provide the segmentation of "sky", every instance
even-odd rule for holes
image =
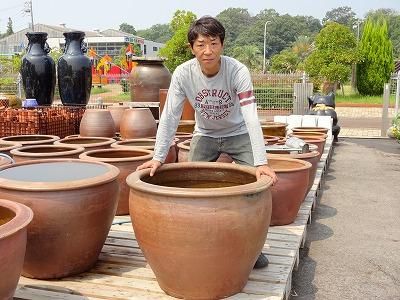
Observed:
[[[59,25],[63,23],[69,28],[85,30],[103,30],[113,28],[118,30],[120,23],[127,23],[134,26],[136,30],[149,28],[153,25],[169,23],[175,11],[179,9],[192,11],[199,17],[206,15],[215,16],[222,11],[231,7],[247,9],[252,16],[265,9],[274,9],[280,14],[312,16],[321,20],[329,10],[342,6],[350,6],[358,18],[362,18],[369,10],[383,8],[390,8],[400,12],[400,0],[331,0],[327,1],[317,0],[209,0],[194,1],[174,0],[143,0],[139,1],[127,0],[99,0],[95,1],[89,0],[32,0],[33,22],[51,25]],[[28,0],[1,0],[0,7],[0,32],[4,33],[7,27],[8,17],[12,19],[14,33],[27,27],[30,22],[30,14],[23,12]]]

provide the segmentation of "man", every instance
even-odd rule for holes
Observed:
[[[246,165],[255,166],[257,178],[263,175],[269,175],[273,180],[274,184],[277,180],[276,174],[267,164],[263,135],[257,113],[257,109],[250,74],[247,68],[237,60],[222,55],[225,30],[222,24],[216,19],[207,16],[199,19],[193,23],[188,33],[188,38],[192,52],[195,58],[184,63],[178,67],[173,74],[166,101],[158,128],[154,156],[152,160],[141,165],[137,169],[151,168],[150,176],[153,176],[157,169],[164,161],[180,120],[186,96],[194,108],[196,122],[194,134],[191,142],[189,156],[189,161],[216,161],[221,153],[228,153],[236,163]],[[261,253],[254,267],[259,268],[268,266],[268,259]]]

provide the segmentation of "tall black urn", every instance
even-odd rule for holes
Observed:
[[[53,101],[56,78],[56,73],[54,60],[48,55],[50,49],[46,41],[47,39],[47,33],[43,32],[28,32],[26,35],[28,39],[28,43],[27,52],[22,59],[21,69],[22,81],[26,99],[32,98],[36,99],[38,105],[47,106],[51,105]]]
[[[65,40],[65,45],[64,54],[59,58],[57,66],[58,68],[58,82],[60,97],[63,105],[78,105],[85,106],[89,100],[90,96],[92,82],[91,63],[89,58],[84,54],[87,50],[83,42],[85,35],[85,33],[81,31],[64,32]]]

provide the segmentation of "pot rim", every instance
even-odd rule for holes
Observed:
[[[0,240],[4,238],[12,235],[27,226],[32,220],[34,215],[32,209],[25,205],[20,203],[4,199],[0,199],[0,206],[8,209],[15,213],[15,217],[6,223],[0,226]]]
[[[187,188],[171,187],[156,185],[142,181],[141,178],[150,174],[150,169],[143,169],[132,173],[127,177],[126,181],[130,188],[139,191],[163,196],[183,198],[194,197],[198,197],[202,198],[211,197],[215,198],[220,197],[233,196],[245,194],[248,195],[256,194],[265,190],[272,186],[272,177],[264,176],[254,182],[246,184],[228,187],[218,188]],[[159,172],[178,169],[204,169],[217,170],[225,169],[239,171],[255,176],[256,176],[256,169],[249,166],[212,162],[181,162],[179,163],[172,163],[163,165],[156,171]]]
[[[305,127],[299,126],[301,127],[296,127],[292,128],[292,131],[295,132],[321,132],[326,133],[330,130],[329,129],[324,127],[320,127],[304,126]]]
[[[286,158],[303,159],[315,158],[315,157],[319,156],[319,152],[316,150],[311,151],[306,153],[295,153],[297,154],[284,153],[280,154],[276,153],[268,153],[268,157],[273,158],[271,159],[282,157]]]
[[[0,152],[4,151],[8,151],[24,146],[20,143],[11,141],[6,141],[0,140],[0,146]],[[1,146],[5,146],[3,145],[10,145],[8,146],[2,147]]]
[[[65,145],[76,145],[85,148],[95,147],[111,145],[112,143],[116,142],[116,140],[112,138],[102,137],[90,137],[92,136],[84,137],[81,136],[77,137],[73,137],[61,139],[57,141],[54,142],[55,146],[60,144]],[[100,142],[92,143],[80,143],[74,144],[66,142],[66,141],[77,140],[84,140],[82,139],[93,140],[97,140]]]
[[[60,140],[60,137],[53,135],[45,135],[37,134],[33,134],[31,135],[18,135],[8,136],[1,138],[0,137],[0,141],[15,142],[16,142],[23,145],[28,145],[44,143],[51,143]],[[22,139],[27,137],[44,137],[44,139],[42,140],[29,141],[25,141]],[[11,141],[8,139],[20,139],[20,141]]]
[[[276,173],[287,173],[300,171],[310,169],[312,166],[313,165],[309,162],[303,160],[292,158],[284,158],[272,157],[274,158],[269,158],[268,161],[274,160],[283,161],[289,161],[295,163],[300,164],[303,166],[289,169],[277,169],[270,166],[274,171]]]
[[[191,139],[186,139],[186,140],[177,144],[177,146],[179,149],[183,149],[189,151],[190,151],[190,147]]]
[[[51,145],[39,145],[25,146],[15,149],[14,149],[9,152],[14,156],[27,157],[34,157],[34,158],[46,156],[47,157],[57,157],[61,156],[79,154],[85,151],[83,147],[64,144],[55,144]],[[24,150],[35,149],[40,149],[43,148],[65,148],[65,151],[51,152],[38,152],[34,153],[28,152],[24,152]]]
[[[132,139],[126,139],[119,141],[117,141],[112,144],[111,145],[112,148],[120,148],[129,149],[136,148],[150,150],[154,150],[154,145],[152,146],[149,145],[145,146],[138,146],[128,145],[124,145],[125,143],[136,142],[136,141],[139,142],[143,141],[144,142],[154,142],[155,145],[156,140],[155,138],[134,138]]]
[[[96,150],[92,150],[84,152],[79,155],[79,159],[93,161],[98,161],[106,163],[130,162],[146,160],[151,160],[153,156],[153,151],[137,147],[137,148],[131,147],[128,149],[122,147],[120,148],[100,149]],[[145,155],[139,156],[123,157],[119,158],[115,157],[116,158],[104,157],[94,157],[90,154],[95,154],[115,152],[128,152],[141,152]]]
[[[7,179],[0,177],[0,189],[4,188],[10,190],[29,191],[33,192],[40,191],[51,191],[72,190],[85,188],[110,182],[116,179],[120,172],[118,168],[110,164],[97,161],[93,161],[76,159],[58,158],[60,159],[46,159],[30,160],[0,167],[0,172],[6,169],[33,164],[65,162],[73,162],[87,164],[97,164],[108,168],[108,171],[95,177],[73,180],[58,182],[37,182],[31,181],[31,182]]]

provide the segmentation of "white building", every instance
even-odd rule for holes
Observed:
[[[159,49],[164,46],[164,44],[146,40],[144,38],[120,31],[112,29],[101,31],[84,31],[86,35],[85,39],[88,49],[93,48],[99,56],[103,56],[107,54],[112,57],[119,55],[120,49],[128,43],[133,43],[139,45],[144,56],[149,57],[156,57]],[[11,55],[15,53],[21,53],[29,43],[25,33],[32,31],[30,28],[26,28],[11,35],[4,38],[0,39],[0,55]],[[62,26],[54,26],[42,24],[35,24],[35,32],[47,32],[48,34],[47,42],[51,48],[63,48],[65,44],[64,32],[77,30]]]

